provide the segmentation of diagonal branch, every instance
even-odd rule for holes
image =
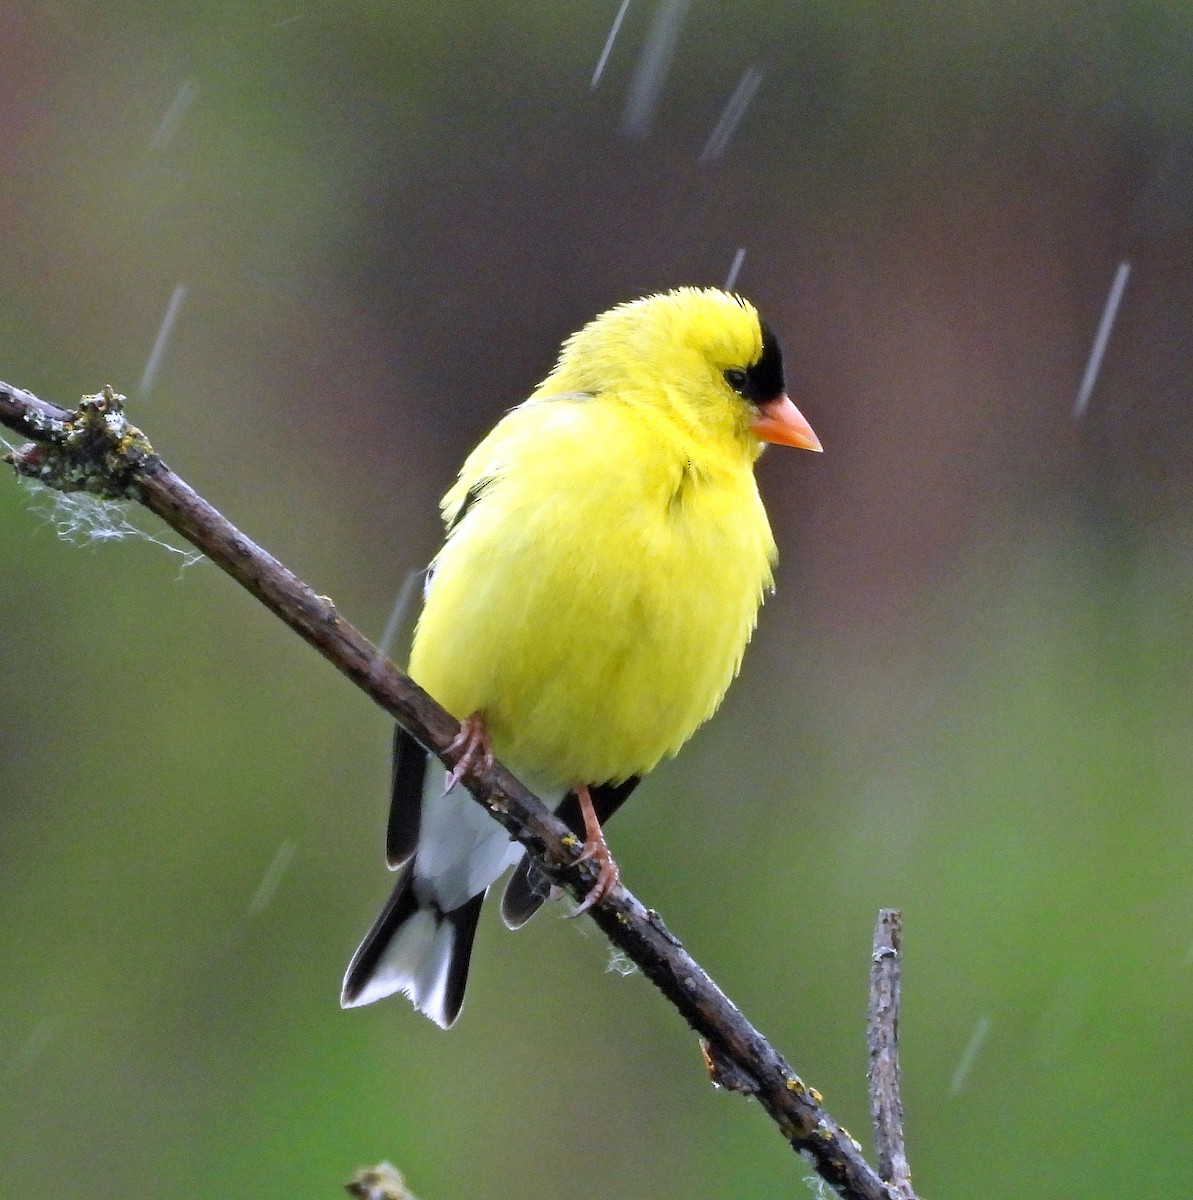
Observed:
[[[7,456],[19,472],[60,490],[84,490],[111,498],[132,498],[141,502],[237,581],[324,656],[447,765],[455,765],[448,747],[459,727],[456,721],[336,612],[335,607],[237,529],[163,463],[144,436],[123,417],[122,398],[108,389],[83,401],[75,413],[60,409],[18,388],[0,383],[0,423],[37,441]],[[819,1094],[809,1088],[691,957],[655,914],[619,885],[590,915],[608,938],[636,963],[708,1045],[706,1051],[717,1063],[731,1065],[736,1079],[754,1081],[753,1092],[795,1150],[846,1200],[896,1200],[896,1195],[864,1161],[859,1144],[821,1107]],[[566,826],[500,764],[484,771],[479,763],[462,777],[473,795],[535,858],[549,876],[582,898],[596,879],[596,864],[575,862],[582,846]]]

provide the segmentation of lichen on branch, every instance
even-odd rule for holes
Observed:
[[[23,430],[37,439],[4,455],[20,475],[62,492],[85,492],[105,499],[139,499],[135,480],[156,455],[146,436],[124,416],[124,397],[108,386],[98,393],[82,397],[77,409],[60,419],[38,409],[27,414]]]

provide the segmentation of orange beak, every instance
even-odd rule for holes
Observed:
[[[781,394],[759,407],[758,414],[751,423],[751,429],[763,441],[821,452],[823,447],[810,425],[786,394]]]

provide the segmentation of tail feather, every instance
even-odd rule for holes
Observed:
[[[462,1006],[475,931],[486,892],[480,892],[454,910],[445,913],[432,901],[422,904],[414,891],[414,861],[409,862],[402,868],[390,898],[350,962],[343,982],[341,1005],[346,1008],[367,1005],[399,991],[408,997],[417,1009],[445,1029],[454,1023]]]

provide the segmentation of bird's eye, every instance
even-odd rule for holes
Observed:
[[[733,390],[742,394],[749,383],[747,374],[744,370],[736,369],[727,369],[724,373],[725,380]]]

